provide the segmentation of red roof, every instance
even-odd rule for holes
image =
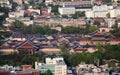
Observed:
[[[88,39],[84,39],[80,40],[76,40],[79,42],[90,42],[90,40]]]
[[[112,39],[110,39],[109,42],[120,42],[120,40]]]
[[[24,43],[22,47],[27,47],[25,46],[29,47],[27,46],[33,46],[29,43],[27,42],[25,43]]]
[[[24,42],[20,44],[17,48],[21,47],[28,48],[28,47],[31,48],[31,47],[34,48],[32,47],[36,48],[38,48],[29,41],[24,41]]]

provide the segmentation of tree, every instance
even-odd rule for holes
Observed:
[[[110,31],[110,32],[113,36],[120,37],[120,27],[117,27],[117,25],[115,25],[114,28],[115,29]]]
[[[76,19],[80,17],[84,17],[85,16],[85,12],[77,12],[71,16],[73,17],[71,18]]]
[[[53,75],[51,71],[49,70],[48,70],[42,75]]]
[[[58,12],[58,7],[60,6],[56,5],[54,7],[53,5],[51,12],[54,12],[55,16],[56,15],[60,14]]]
[[[43,7],[46,7],[45,3],[41,2],[43,3],[38,4],[37,8],[40,9]]]
[[[88,33],[88,28],[83,28],[71,26],[65,26],[67,27],[62,27],[62,33],[77,34],[84,34]]]
[[[120,0],[118,0],[117,3],[120,3]]]
[[[110,59],[108,60],[112,59],[116,59],[120,61],[120,58],[117,57],[120,57],[120,51],[119,53],[120,49],[120,44],[114,45],[106,44],[108,45],[105,45],[104,49],[105,47],[105,54],[104,52],[105,56],[104,58],[106,59]]]
[[[110,18],[110,13],[107,13],[106,16],[108,18]]]
[[[56,15],[60,14],[58,13],[58,9],[59,5],[48,4],[48,7],[49,5],[52,9],[51,12],[54,12],[55,16]]]
[[[4,7],[0,7],[0,12],[5,13],[1,16],[0,17],[0,24],[2,24],[2,22],[6,19],[4,18],[8,17],[9,8]]]
[[[12,4],[12,10],[15,11],[17,6],[18,6],[18,4],[14,2]]]
[[[104,0],[104,2],[108,3],[112,2],[112,0]]]
[[[16,21],[12,23],[11,29],[13,30],[18,29],[19,30],[23,30],[25,26],[21,21],[16,20]]]
[[[62,15],[62,18],[68,18],[68,16],[66,15]]]
[[[95,20],[94,25],[100,26],[100,22],[96,21]]]
[[[3,39],[8,38],[11,34],[11,32],[4,31],[6,32],[0,31],[0,40]]]
[[[96,48],[99,50],[101,50],[102,46],[99,41],[96,45]]]
[[[91,25],[89,28],[89,32],[93,32],[99,29],[98,28],[98,27],[94,25]]]
[[[116,30],[118,29],[118,25],[112,25],[112,28]]]

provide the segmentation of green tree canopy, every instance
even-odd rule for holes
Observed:
[[[86,34],[88,30],[85,28],[86,29],[83,28],[71,26],[65,26],[67,27],[62,27],[62,33],[77,34]]]
[[[46,7],[45,3],[41,2],[43,3],[38,4],[37,8],[40,9],[43,7]]]
[[[93,32],[99,29],[98,28],[98,27],[94,25],[91,25],[89,28],[89,32]]]
[[[77,12],[71,16],[73,17],[71,18],[76,19],[80,17],[84,17],[85,16],[85,12]]]
[[[106,17],[109,18],[111,17],[109,12],[108,14],[107,12]]]
[[[48,70],[42,75],[53,75],[51,71],[49,70]]]
[[[112,2],[112,0],[104,0],[104,2],[108,3]]]

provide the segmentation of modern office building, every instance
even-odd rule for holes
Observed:
[[[61,57],[58,57],[54,58],[47,58],[45,59],[45,63],[43,63],[35,62],[35,69],[38,69],[39,70],[41,74],[47,72],[45,71],[50,70],[53,74],[54,75],[67,75],[67,66],[64,62],[64,59]]]

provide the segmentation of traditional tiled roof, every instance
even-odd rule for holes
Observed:
[[[88,38],[81,38],[76,41],[78,42],[88,42],[92,41]]]
[[[103,18],[97,17],[93,19],[95,20],[93,21],[101,22],[105,22],[105,19]]]
[[[107,40],[109,41],[107,42],[120,42],[120,38],[111,38]]]
[[[38,49],[38,47],[34,45],[31,41],[27,40],[23,42],[17,46],[16,47],[17,49],[21,47],[23,47],[28,48],[26,47],[30,48],[28,47],[33,47],[37,49]]]
[[[10,36],[13,38],[25,38],[25,35],[19,32],[12,32],[14,33]]]
[[[83,51],[83,47],[79,45],[72,48],[74,49],[72,50],[77,51]]]

